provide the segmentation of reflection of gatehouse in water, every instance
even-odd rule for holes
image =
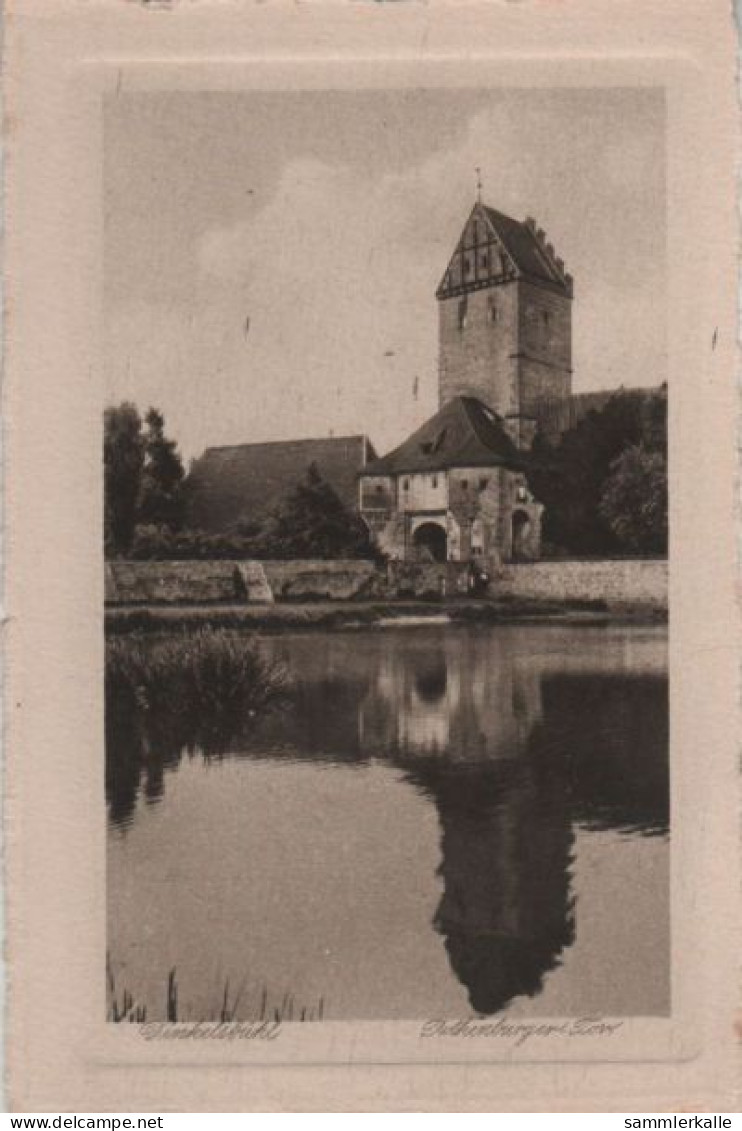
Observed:
[[[432,917],[435,929],[443,936],[451,968],[466,988],[475,1012],[496,1013],[517,995],[534,995],[576,936],[570,880],[575,828],[623,829],[646,835],[666,831],[668,811],[667,746],[667,679],[659,668],[636,673],[636,655],[625,669],[614,653],[599,647],[586,654],[557,650],[539,655],[512,647],[507,632],[472,631],[453,634],[427,631],[407,635],[358,634],[352,653],[340,636],[325,638],[321,665],[312,637],[276,638],[274,653],[291,650],[292,666],[302,674],[289,711],[263,721],[254,731],[226,748],[236,756],[350,763],[379,759],[392,763],[407,782],[436,805],[441,831],[441,897]],[[142,726],[137,753],[129,750],[129,774],[109,775],[109,803],[115,820],[124,821],[133,809],[142,777],[151,800],[163,790],[162,766],[176,763],[187,740],[181,730],[168,745],[167,728]],[[109,734],[108,748],[114,757],[123,737]]]

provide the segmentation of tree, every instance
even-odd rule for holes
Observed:
[[[105,501],[104,522],[106,555],[121,556],[131,552],[137,527],[162,528],[165,533],[178,529],[182,523],[184,511],[184,472],[176,443],[164,436],[164,418],[158,410],[150,408],[146,416],[144,431],[141,417],[135,405],[129,402],[123,402],[117,406],[109,406],[104,412],[104,487]]]
[[[316,558],[371,557],[374,552],[367,529],[361,519],[348,510],[331,485],[323,480],[315,464],[308,468],[306,480],[298,485],[286,496],[269,521],[263,537],[263,554],[284,558]]]
[[[667,553],[668,521],[668,504],[666,460],[661,452],[649,450],[642,445],[634,445],[627,449],[613,462],[610,475],[605,483],[599,508],[601,516],[611,529],[622,546],[633,552],[663,554]]]
[[[632,446],[641,445],[648,452],[656,452],[664,462],[666,458],[666,396],[619,392],[600,410],[593,410],[574,427],[565,432],[557,446],[553,447],[539,436],[534,444],[529,479],[535,495],[545,506],[543,530],[544,540],[577,555],[611,554],[626,548],[626,543],[622,541],[601,510],[604,487],[611,474],[615,461]]]
[[[142,435],[142,422],[138,411],[132,403],[124,402],[119,405],[107,407],[104,414],[104,534],[106,553],[115,556],[127,553],[131,544],[137,519],[142,470],[144,463],[144,443]]]
[[[138,521],[144,525],[161,526],[176,530],[182,525],[184,510],[184,468],[175,442],[166,438],[164,432],[164,417],[157,409],[150,408],[145,418],[144,449],[145,456],[141,479],[138,513]]]

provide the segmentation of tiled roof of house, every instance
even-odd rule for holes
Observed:
[[[433,471],[453,467],[478,467],[501,466],[519,469],[523,466],[523,458],[504,429],[502,420],[482,402],[473,397],[457,396],[449,401],[432,417],[398,447],[382,458],[370,462],[364,470],[364,474],[379,475]]]
[[[315,465],[323,479],[329,483],[348,507],[357,508],[358,477],[368,458],[375,458],[375,451],[365,436],[353,436],[246,444],[209,448],[193,464],[188,478],[189,494],[189,522],[193,527],[209,532],[223,532],[241,522],[259,521],[267,516],[296,485],[304,480],[311,465]]]

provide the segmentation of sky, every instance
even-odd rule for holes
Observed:
[[[270,92],[133,92],[108,95],[105,105],[105,272],[104,311],[106,404],[132,399],[142,410],[157,405],[187,460],[213,445],[303,437],[367,433],[380,453],[395,445],[437,409],[437,286],[476,197],[476,166],[481,168],[483,202],[518,219],[534,216],[574,277],[573,332],[573,391],[655,384],[667,379],[665,335],[665,111],[660,89],[448,89]]]

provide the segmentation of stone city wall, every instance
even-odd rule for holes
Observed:
[[[522,563],[503,565],[495,571],[491,588],[492,595],[526,599],[566,601],[604,601],[608,608],[637,607],[666,611],[668,607],[668,563],[664,560],[599,560],[595,561],[566,561]]]
[[[326,561],[119,561],[106,563],[105,599],[108,604],[160,604],[259,603],[275,600],[349,599],[376,595],[385,582],[373,562],[360,560]]]
[[[384,568],[366,560],[296,561],[120,561],[106,563],[105,602],[114,605],[253,603],[280,601],[338,600],[432,597],[450,598],[467,593],[467,564],[462,562],[434,563],[390,562]],[[555,602],[598,601],[610,608],[632,607],[666,611],[668,606],[668,569],[666,560],[561,561],[498,565],[486,559],[479,562],[491,574],[490,596]]]

